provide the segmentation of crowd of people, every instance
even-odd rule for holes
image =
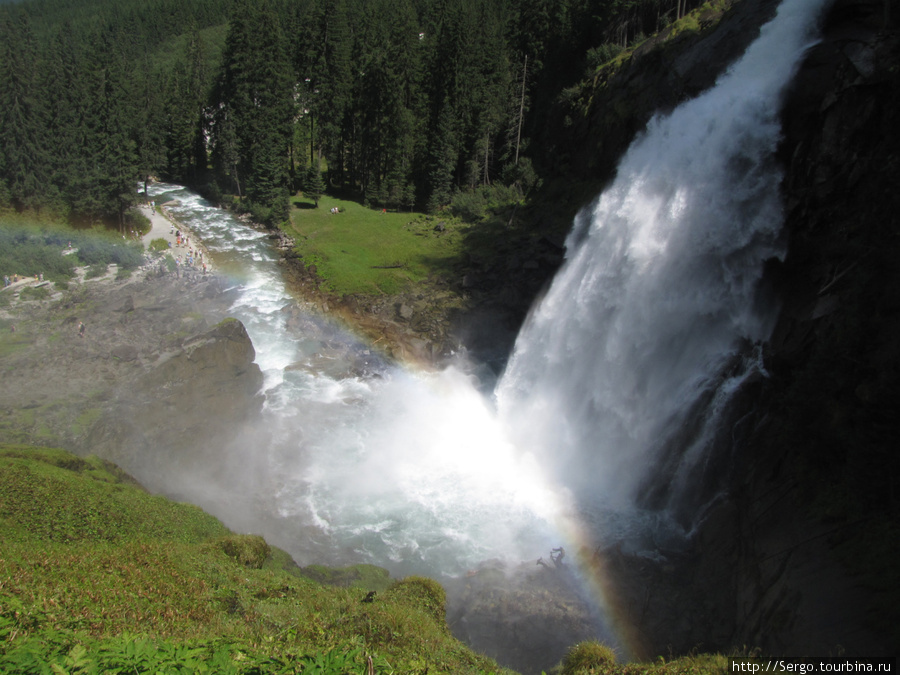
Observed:
[[[3,284],[4,288],[8,287],[14,284],[31,278],[23,275],[13,274],[11,278],[9,275],[4,275],[3,280]],[[40,283],[44,282],[44,277],[42,272],[34,276],[34,281]]]
[[[186,256],[179,255],[175,256],[176,265],[180,267],[183,266],[192,268],[196,267],[201,269],[203,274],[207,274],[207,266],[204,260],[204,252],[198,247],[196,250],[191,247],[189,238],[183,235],[181,231],[175,229],[173,224],[171,232],[175,235],[176,243],[176,248],[188,248]]]

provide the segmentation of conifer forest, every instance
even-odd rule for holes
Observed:
[[[513,191],[521,197],[554,171],[553,143],[544,138],[547,115],[566,90],[631,43],[675,20],[688,8],[679,0],[172,0],[106,2],[62,0],[31,0],[0,6],[0,209],[43,213],[78,223],[121,223],[138,196],[135,186],[152,176],[193,186],[215,201],[234,200],[258,222],[274,225],[287,218],[289,194],[331,191],[381,208],[434,210],[472,191]]]

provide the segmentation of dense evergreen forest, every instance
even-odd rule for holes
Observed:
[[[27,0],[0,6],[0,210],[40,212],[78,222],[123,223],[141,181],[153,176],[191,185],[218,199],[231,196],[258,221],[276,225],[287,217],[289,195],[302,191],[314,198],[325,189],[383,208],[432,210],[488,191],[518,199],[554,170],[553,157],[543,155],[534,139],[561,93],[632,42],[678,18],[691,0],[260,0]]]

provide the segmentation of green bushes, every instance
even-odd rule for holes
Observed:
[[[252,222],[271,228],[275,228],[289,218],[289,201],[287,195],[282,195],[275,198],[271,204],[264,204],[257,201],[248,200],[234,204],[234,209],[237,213],[248,214]]]
[[[262,537],[257,535],[232,535],[215,541],[215,545],[231,558],[242,565],[254,569],[261,569],[271,553],[270,547]]]
[[[105,266],[115,264],[122,270],[135,270],[143,263],[143,246],[137,242],[127,242],[113,236],[93,233],[87,234],[73,230],[57,229],[42,229],[38,226],[25,223],[0,223],[0,273],[10,275],[17,274],[21,276],[32,277],[42,274],[49,281],[63,283],[74,276],[76,263],[89,266]],[[71,250],[78,250],[74,255],[65,255],[71,244]]]
[[[71,278],[74,274],[74,262],[70,257],[62,255],[63,246],[55,242],[52,237],[39,236],[26,229],[4,227],[0,226],[0,272],[11,276],[15,274],[32,277],[43,273],[48,280],[56,281]]]
[[[595,70],[601,66],[611,61],[615,58],[623,51],[623,46],[616,44],[607,42],[588,50],[586,57],[588,72],[588,76],[592,76]]]
[[[449,207],[452,214],[468,222],[477,223],[490,213],[498,213],[521,202],[523,197],[518,188],[511,186],[497,185],[495,186],[486,186],[469,191],[460,192],[454,196]]]
[[[411,576],[398,581],[388,589],[388,595],[403,598],[424,609],[437,621],[444,622],[446,614],[446,593],[443,587],[435,580],[419,576]]]
[[[168,251],[169,247],[169,242],[164,238],[155,238],[149,243],[148,248],[149,252],[158,253]]]
[[[137,233],[142,236],[149,232],[152,226],[150,219],[137,209],[131,209],[125,213],[125,224],[128,229]]]
[[[572,646],[563,658],[560,675],[570,675],[611,673],[616,671],[616,657],[612,649],[600,643],[593,641],[585,641]]]
[[[28,287],[21,289],[20,298],[24,300],[43,300],[50,297],[50,291],[45,287]]]
[[[77,634],[70,631],[49,631],[36,638],[21,642],[0,657],[0,672],[24,675],[51,673],[77,673],[84,675],[107,673],[215,673],[219,675],[255,674],[292,675],[298,672],[334,675],[364,672],[359,650],[345,652],[338,649],[295,659],[254,654],[250,645],[217,640],[182,643],[129,634],[99,639]],[[9,622],[0,615],[0,641],[11,631]]]
[[[106,262],[97,262],[90,265],[85,275],[86,279],[100,278],[106,275],[108,271],[108,266]]]
[[[476,222],[482,219],[485,214],[486,208],[486,201],[480,191],[466,192],[459,192],[452,200],[450,206],[450,210],[453,215],[469,222]]]
[[[77,257],[84,265],[106,264],[116,264],[121,268],[134,269],[140,266],[143,260],[143,246],[135,242],[123,243],[103,238],[90,238],[79,242]]]

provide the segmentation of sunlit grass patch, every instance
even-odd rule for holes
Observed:
[[[331,291],[341,295],[360,293],[373,294],[390,294],[400,292],[410,283],[416,283],[435,275],[445,274],[462,251],[462,234],[466,226],[450,217],[436,217],[404,212],[385,212],[365,207],[359,203],[322,196],[318,208],[313,208],[312,202],[299,198],[292,200],[291,224],[284,229],[296,239],[297,250],[307,265],[314,264]],[[332,215],[331,209],[337,207],[341,212]]]
[[[83,460],[62,451],[42,450],[32,456],[22,450],[2,447],[0,451],[0,517],[13,519],[18,525],[16,537],[61,542],[88,540],[96,541],[175,540],[196,543],[228,533],[220,522],[197,507],[176,503],[131,487],[124,489],[121,485],[103,480],[82,481],[82,474],[93,479],[95,471],[105,476],[111,476],[98,465],[98,460]]]

